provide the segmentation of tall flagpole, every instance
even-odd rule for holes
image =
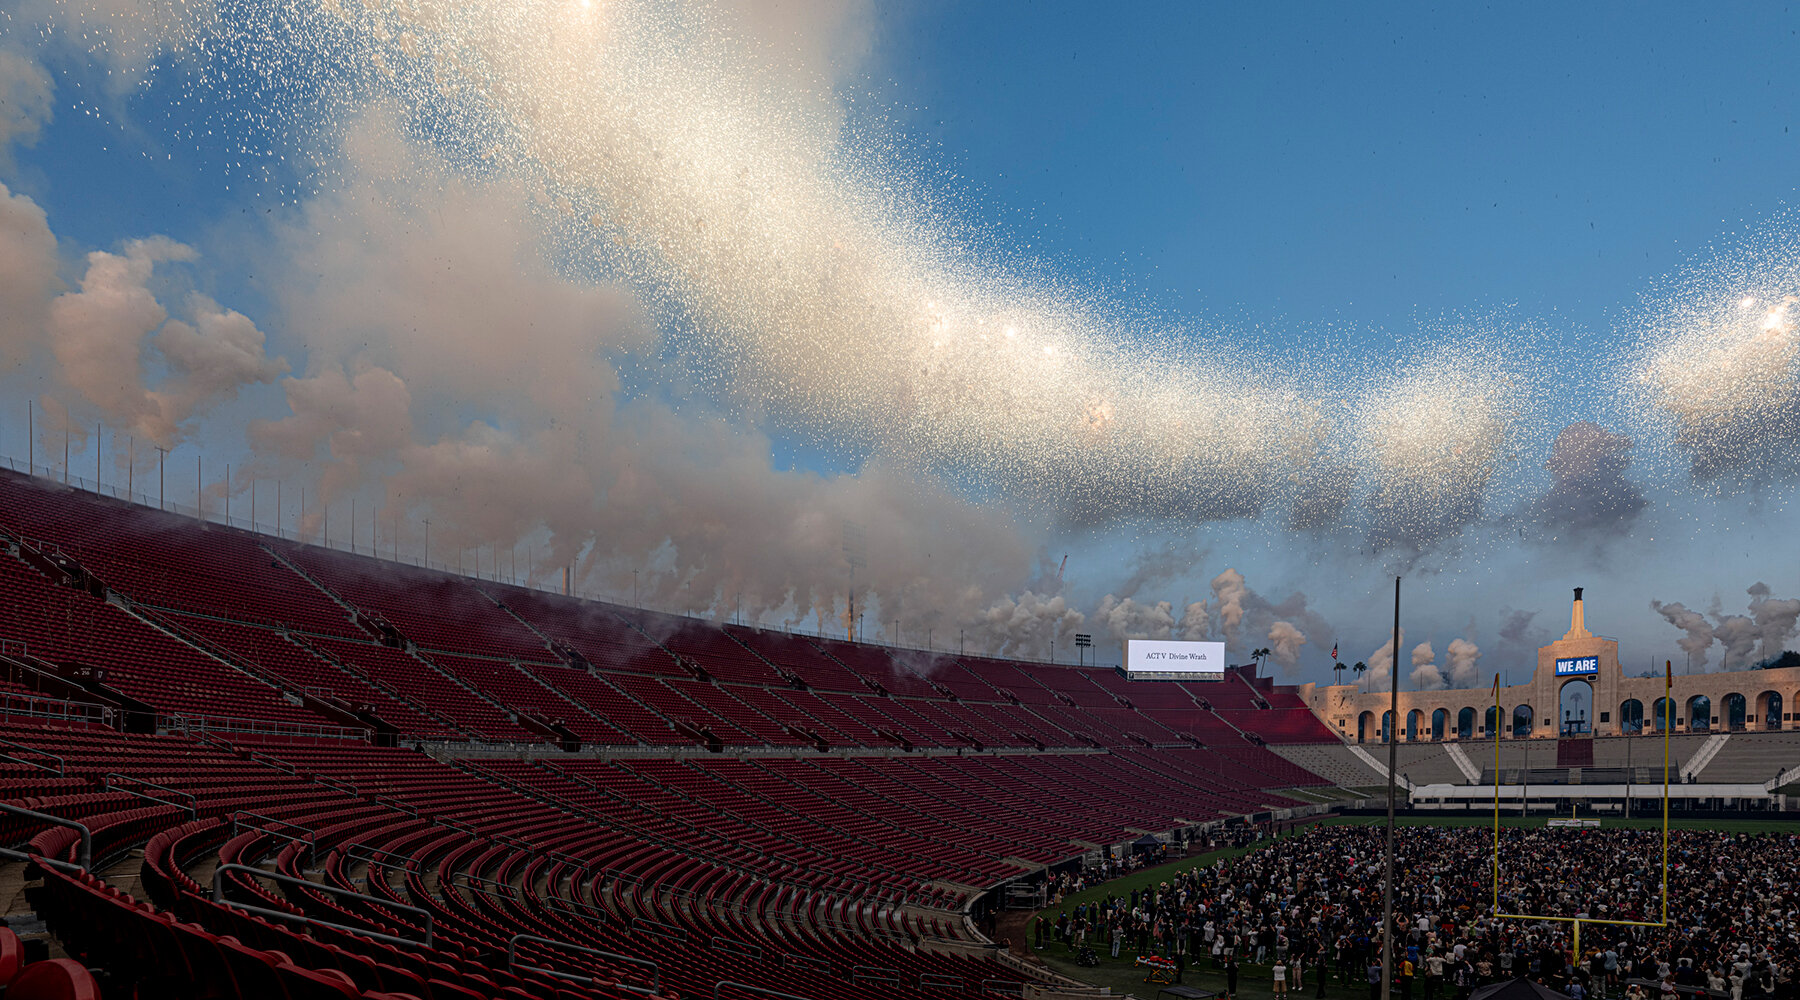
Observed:
[[[1392,937],[1394,897],[1393,885],[1394,869],[1398,725],[1397,702],[1400,623],[1399,601],[1401,579],[1397,576],[1395,581],[1394,620],[1391,644],[1390,691],[1390,708],[1387,727],[1388,746],[1388,809],[1387,816],[1385,870],[1383,886],[1383,924],[1380,937],[1382,949],[1382,1000],[1390,1000],[1392,992],[1394,953]]]

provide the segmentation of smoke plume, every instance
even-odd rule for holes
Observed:
[[[1444,676],[1435,662],[1435,651],[1429,641],[1415,646],[1411,653],[1412,669],[1408,680],[1411,690],[1432,691],[1444,689],[1446,685]]]
[[[1708,661],[1708,652],[1714,640],[1714,628],[1703,613],[1691,610],[1679,602],[1664,603],[1653,599],[1649,606],[1670,624],[1684,633],[1677,643],[1693,665],[1703,669]]]
[[[1478,662],[1482,653],[1479,648],[1473,641],[1460,637],[1451,640],[1446,651],[1446,664],[1449,669],[1447,681],[1449,687],[1461,689],[1475,687],[1479,682]]]
[[[1751,599],[1749,607],[1756,624],[1760,649],[1759,660],[1773,658],[1785,651],[1787,642],[1795,635],[1800,617],[1800,599],[1778,599],[1772,597],[1769,586],[1759,581],[1746,590]]]
[[[1270,626],[1267,636],[1271,653],[1276,662],[1286,671],[1291,672],[1297,668],[1300,649],[1307,641],[1306,636],[1294,625],[1285,621],[1276,621]]]
[[[1392,683],[1394,668],[1394,642],[1392,636],[1365,659],[1368,667],[1365,677],[1365,690],[1371,692],[1388,690]],[[1405,629],[1400,629],[1400,640],[1404,643]]]
[[[1119,598],[1109,593],[1101,601],[1094,615],[1096,620],[1112,639],[1167,639],[1172,637],[1176,625],[1171,602],[1141,603],[1130,597]]]

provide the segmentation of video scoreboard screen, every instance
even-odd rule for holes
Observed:
[[[1584,657],[1560,658],[1555,660],[1555,676],[1560,677],[1594,675],[1599,672],[1599,658],[1594,655]]]
[[[1189,641],[1132,639],[1125,642],[1125,667],[1127,676],[1133,679],[1222,681],[1226,664],[1224,643]]]

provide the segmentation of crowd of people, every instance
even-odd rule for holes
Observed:
[[[1504,829],[1501,836],[1498,911],[1495,907],[1491,829],[1408,826],[1396,830],[1394,993],[1403,1000],[1465,999],[1480,985],[1508,978],[1530,978],[1577,999],[1671,1000],[1709,990],[1721,1000],[1800,1000],[1800,834],[1740,834],[1677,830],[1670,835],[1667,926],[1594,923],[1598,920],[1661,922],[1663,913],[1661,833],[1653,830],[1557,828]],[[1188,870],[1154,886],[1064,908],[1054,919],[1039,918],[1033,930],[1035,944],[1129,960],[1148,953],[1170,958],[1181,972],[1205,967],[1223,973],[1230,994],[1249,967],[1277,992],[1350,986],[1380,997],[1385,830],[1378,826],[1324,825],[1275,839],[1239,857]],[[1118,872],[1065,877],[1068,891]],[[1572,924],[1540,917],[1582,917],[1578,951]]]

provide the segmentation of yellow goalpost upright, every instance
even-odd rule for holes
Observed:
[[[1657,921],[1627,920],[1505,913],[1500,911],[1500,787],[1501,767],[1500,749],[1501,709],[1499,697],[1499,674],[1495,676],[1493,733],[1495,750],[1493,817],[1493,916],[1497,919],[1531,920],[1569,923],[1573,925],[1572,944],[1575,962],[1581,962],[1581,927],[1582,923],[1650,927],[1667,927],[1669,918],[1668,871],[1670,787],[1670,738],[1673,728],[1672,661],[1665,661],[1665,694],[1663,700],[1663,741],[1662,854],[1661,919]],[[1522,807],[1522,816],[1529,813]]]

